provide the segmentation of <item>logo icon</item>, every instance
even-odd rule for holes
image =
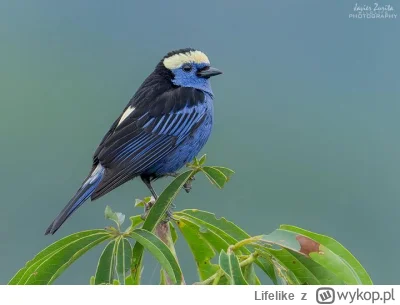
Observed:
[[[320,287],[322,288],[318,288],[316,292],[316,299],[317,303],[322,304],[333,304],[335,300],[335,290],[331,288],[327,287]]]

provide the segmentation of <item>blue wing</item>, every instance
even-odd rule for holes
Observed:
[[[207,109],[203,93],[191,88],[179,88],[163,94],[151,104],[142,106],[133,104],[129,106],[135,109],[120,123],[121,117],[114,124],[115,129],[110,131],[108,137],[104,139],[95,154],[95,159],[106,169],[103,179],[96,189],[92,196],[92,200],[96,199],[129,180],[139,175],[167,156],[200,126],[205,117]]]

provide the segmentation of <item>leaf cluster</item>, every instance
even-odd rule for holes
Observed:
[[[74,262],[92,248],[106,243],[98,261],[95,275],[90,278],[90,284],[129,285],[140,285],[144,251],[148,251],[161,265],[160,284],[185,284],[184,278],[174,246],[177,241],[178,231],[191,250],[196,265],[199,281],[193,284],[214,285],[260,285],[259,273],[264,273],[276,284],[304,284],[315,285],[352,284],[372,284],[371,279],[363,267],[349,251],[333,238],[288,225],[282,225],[270,234],[251,236],[235,224],[223,218],[216,218],[214,214],[199,210],[185,210],[173,213],[173,218],[169,223],[165,221],[166,212],[170,209],[176,196],[187,183],[191,183],[195,175],[203,173],[213,185],[221,189],[227,183],[234,172],[228,168],[217,166],[205,166],[206,155],[188,165],[188,169],[173,180],[160,195],[143,222],[141,215],[130,216],[130,226],[124,230],[121,229],[126,216],[114,211],[107,206],[104,217],[115,222],[115,226],[76,233],[63,238],[44,249],[15,274],[8,284],[14,285],[51,284]],[[147,197],[142,200],[137,200],[134,206],[146,206],[153,198]],[[214,258],[218,258],[218,262],[213,263]]]

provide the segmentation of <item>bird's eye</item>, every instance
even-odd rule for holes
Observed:
[[[192,65],[190,64],[184,64],[182,67],[183,71],[188,72],[190,72],[192,69]]]

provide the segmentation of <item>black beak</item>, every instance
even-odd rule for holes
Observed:
[[[209,78],[223,73],[219,70],[215,68],[211,67],[208,67],[198,72],[197,75],[204,78]]]

